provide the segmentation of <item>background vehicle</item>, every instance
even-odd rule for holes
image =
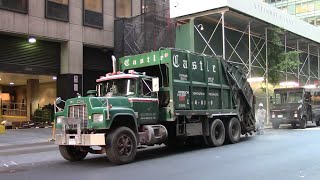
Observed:
[[[240,134],[250,134],[255,130],[254,107],[255,99],[251,88],[242,71],[235,66],[228,64],[223,60],[217,57],[200,55],[181,50],[165,49],[144,54],[120,58],[119,65],[121,72],[116,70],[96,80],[97,84],[96,91],[90,91],[88,97],[80,97],[69,99],[65,102],[65,109],[55,113],[57,128],[61,129],[62,133],[56,135],[56,141],[63,157],[68,160],[73,161],[84,159],[87,153],[106,153],[110,161],[117,164],[129,163],[134,159],[138,146],[145,145],[151,146],[164,143],[170,146],[176,146],[188,143],[195,143],[202,142],[209,146],[220,146],[226,143],[237,143],[240,139]],[[99,146],[98,151],[91,146]],[[117,66],[114,58],[113,67]]]
[[[275,89],[274,92],[275,96],[273,100],[273,106],[271,110],[271,120],[273,128],[279,128],[280,124],[291,124],[292,128],[296,128],[297,124],[303,129],[307,127],[307,122],[315,122],[318,127],[320,124],[320,88],[312,88],[297,87],[293,88],[283,88]]]

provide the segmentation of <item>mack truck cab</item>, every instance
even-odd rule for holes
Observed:
[[[56,139],[61,155],[68,161],[78,161],[84,159],[88,153],[97,154],[105,154],[112,163],[123,164],[132,162],[136,155],[137,149],[141,147],[165,144],[171,147],[182,147],[188,143],[196,143],[200,142],[210,147],[222,146],[222,144],[239,142],[241,134],[246,135],[251,134],[254,130],[254,97],[253,92],[245,77],[245,73],[236,67],[231,65],[215,56],[207,56],[182,50],[170,49],[164,49],[157,51],[120,58],[118,64],[113,56],[113,72],[102,76],[96,80],[97,85],[95,90],[88,91],[87,96],[81,96],[79,93],[76,97],[63,101],[58,97],[55,106],[55,123],[57,130]]]
[[[293,87],[294,88],[278,88],[274,90],[274,96],[271,100],[272,104],[271,113],[271,117],[272,127],[276,129],[282,124],[291,124],[292,128],[296,128],[297,126],[302,129],[304,129],[307,127],[307,123],[310,122],[310,123],[315,122],[318,127],[320,124],[320,88]]]

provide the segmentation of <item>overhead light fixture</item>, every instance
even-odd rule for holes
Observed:
[[[8,84],[13,85],[14,85],[14,82],[11,82]]]
[[[249,83],[260,82],[264,81],[264,77],[251,77],[253,78],[248,78],[247,80]]]
[[[35,43],[36,41],[36,39],[34,37],[30,37],[28,40],[29,43]]]
[[[0,77],[0,82],[2,80]]]
[[[52,77],[53,80],[57,80],[57,77],[55,76]]]
[[[299,83],[295,82],[282,82],[281,81],[280,86],[291,87],[295,87],[299,86]]]

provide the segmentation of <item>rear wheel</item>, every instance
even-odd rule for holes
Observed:
[[[294,130],[297,126],[298,125],[294,122],[292,123],[291,124],[292,128],[294,128]]]
[[[107,135],[106,144],[106,153],[108,158],[112,163],[117,164],[125,164],[129,163],[133,161],[136,155],[137,149],[137,141],[134,133],[130,128],[126,127],[119,127]]]
[[[226,136],[225,142],[227,143],[231,143],[233,144],[239,142],[240,139],[241,129],[240,121],[236,118],[235,117],[230,119],[225,127],[226,133],[225,132]]]
[[[223,123],[220,119],[216,119],[211,123],[210,128],[210,134],[208,138],[207,136],[207,139],[209,146],[213,147],[222,146],[225,140],[225,128]]]
[[[278,129],[280,126],[280,124],[278,123],[272,123],[273,130],[274,129]]]
[[[320,126],[320,120],[318,121],[316,121],[316,125],[319,126]]]
[[[302,119],[299,124],[300,129],[305,129],[307,126],[307,121],[306,117],[302,117]]]
[[[61,154],[63,157],[64,158],[69,161],[78,161],[82,160],[87,156],[88,152],[81,151],[80,148],[80,147],[75,146],[71,146],[59,145],[59,150]]]

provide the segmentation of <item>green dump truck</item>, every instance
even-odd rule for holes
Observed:
[[[219,57],[202,55],[181,50],[171,49],[163,49],[153,52],[120,58],[118,63],[113,56],[113,72],[107,74],[96,80],[97,84],[96,90],[88,91],[88,96],[84,97],[79,96],[65,101],[64,109],[55,106],[58,110],[55,114],[55,119],[57,131],[56,140],[62,156],[69,161],[76,161],[84,159],[88,153],[105,153],[110,161],[116,164],[124,164],[134,161],[138,147],[165,144],[172,147],[189,143],[203,143],[210,147],[220,146],[226,143],[235,143],[239,142],[241,134],[248,135],[255,131],[254,107],[255,99],[251,88],[240,68],[226,62]],[[57,98],[57,105],[61,102],[61,98]]]

